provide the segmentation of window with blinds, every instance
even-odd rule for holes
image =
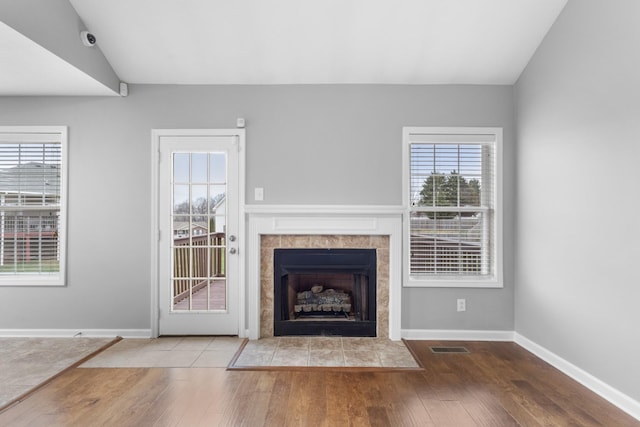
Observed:
[[[65,212],[65,181],[66,127],[0,127],[0,285],[25,285],[64,284]]]
[[[497,205],[499,176],[498,153],[502,129],[488,128],[456,128],[452,129],[432,128],[407,128],[404,137],[406,164],[405,192],[406,212],[406,258],[405,263],[409,280],[414,285],[473,286],[474,282],[482,286],[493,286],[499,280],[498,213]]]

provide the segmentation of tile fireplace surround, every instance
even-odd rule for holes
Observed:
[[[334,249],[347,248],[351,249],[356,248],[376,249],[376,266],[377,270],[376,305],[377,309],[376,320],[378,337],[389,337],[388,325],[389,321],[389,237],[376,235],[265,235],[261,237],[260,251],[261,255],[260,284],[261,282],[260,301],[261,312],[260,317],[260,338],[274,337],[274,282],[273,259],[274,249],[307,248],[329,248]]]
[[[246,315],[245,336],[252,339],[273,337],[273,294],[273,249],[278,248],[365,248],[376,249],[377,301],[377,337],[401,340],[400,324],[402,277],[401,271],[402,237],[402,212],[395,206],[288,206],[253,206],[247,209],[246,233],[247,237]]]

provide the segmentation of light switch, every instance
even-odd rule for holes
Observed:
[[[255,188],[254,193],[255,193],[254,196],[255,201],[263,201],[264,199],[264,189],[262,188]]]

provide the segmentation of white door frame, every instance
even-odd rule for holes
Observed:
[[[238,332],[240,337],[245,337],[246,333],[245,311],[246,303],[245,268],[245,251],[246,247],[245,232],[245,172],[246,138],[244,129],[152,129],[151,160],[151,199],[150,234],[151,258],[150,291],[151,337],[158,337],[159,333],[159,250],[159,209],[158,202],[159,180],[160,140],[161,136],[238,136],[239,162],[238,202],[239,206],[238,231],[237,235],[239,244],[238,251],[239,263],[238,280],[239,286],[238,305]]]

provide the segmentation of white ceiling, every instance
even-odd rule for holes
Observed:
[[[568,0],[132,0],[69,0],[87,27],[97,38],[97,44],[121,80],[130,83],[179,84],[332,84],[355,83],[398,84],[513,84],[520,74]],[[17,65],[0,78],[0,95],[7,81],[24,92],[37,92],[32,80],[21,81],[23,74]],[[69,83],[75,84],[75,90],[83,90],[83,77],[77,75],[77,70],[68,70]],[[23,51],[33,61],[48,61],[34,53],[33,49]],[[0,30],[0,54],[6,41],[7,31]]]

